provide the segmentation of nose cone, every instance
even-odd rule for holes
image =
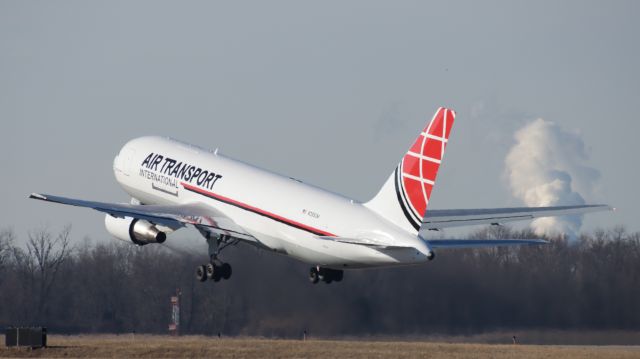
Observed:
[[[113,165],[114,171],[116,178],[123,176],[128,177],[132,175],[133,169],[133,162],[136,154],[135,150],[130,143],[136,140],[132,140],[123,147],[114,159]]]
[[[114,171],[116,171],[120,169],[119,156],[120,155],[116,155],[114,158],[113,163],[113,167]]]
[[[113,162],[113,167],[114,173],[117,177],[118,175],[125,174],[125,170],[126,168],[125,164],[121,155],[116,155]]]

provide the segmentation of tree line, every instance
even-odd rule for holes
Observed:
[[[475,250],[439,250],[435,260],[423,265],[394,268],[346,271],[343,282],[311,285],[307,279],[308,265],[242,244],[226,249],[222,257],[233,265],[233,275],[229,281],[199,283],[194,276],[195,266],[206,262],[206,250],[196,253],[172,250],[169,246],[152,244],[141,247],[106,238],[93,245],[86,244],[72,245],[69,227],[56,234],[46,229],[31,232],[21,246],[11,230],[0,231],[0,326],[19,325],[41,325],[56,333],[126,333],[131,332],[166,333],[171,314],[169,297],[179,291],[181,304],[181,332],[192,334],[256,335],[282,337],[298,336],[305,330],[314,335],[330,336],[347,335],[468,334],[501,329],[549,329],[638,330],[640,326],[640,233],[628,233],[621,226],[608,230],[597,230],[570,241],[562,237],[552,237],[549,245]],[[474,238],[537,238],[530,230],[516,230],[501,226],[480,229],[470,236]]]

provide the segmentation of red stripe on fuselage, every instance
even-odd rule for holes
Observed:
[[[232,199],[197,187],[181,181],[181,185],[188,190],[202,195],[234,206],[272,219],[299,229],[318,235],[335,237],[336,235],[315,228],[296,221],[291,220],[286,218],[255,207]]]

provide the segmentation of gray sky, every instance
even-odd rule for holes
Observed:
[[[23,238],[30,227],[48,225],[55,229],[71,222],[74,236],[104,237],[103,216],[91,211],[44,204],[26,198],[33,191],[107,201],[129,200],[115,182],[111,167],[114,156],[128,139],[145,134],[167,135],[206,147],[219,147],[223,153],[364,201],[378,190],[409,145],[439,105],[455,107],[458,116],[431,201],[431,208],[491,207],[522,205],[510,193],[503,174],[505,157],[513,142],[513,132],[538,117],[554,122],[567,131],[578,131],[587,147],[590,166],[601,172],[597,193],[586,201],[611,203],[619,212],[587,216],[582,229],[622,224],[639,231],[640,225],[635,221],[640,175],[637,158],[638,108],[640,101],[639,1],[484,1],[454,2],[398,1],[246,2],[78,1],[38,2],[0,0],[0,167],[2,171],[0,227],[11,226]]]

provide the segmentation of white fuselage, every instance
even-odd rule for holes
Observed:
[[[128,142],[121,150],[114,162],[114,170],[117,181],[131,196],[144,204],[177,204],[200,203],[216,209],[231,219],[254,238],[254,244],[298,259],[309,263],[338,269],[420,263],[427,261],[425,244],[421,239],[388,221],[360,203],[291,178],[281,176],[229,158],[213,152],[168,138],[156,137],[141,137]],[[387,242],[400,244],[414,248],[383,249],[354,244],[337,242],[319,237],[337,237],[352,238],[382,239]]]

